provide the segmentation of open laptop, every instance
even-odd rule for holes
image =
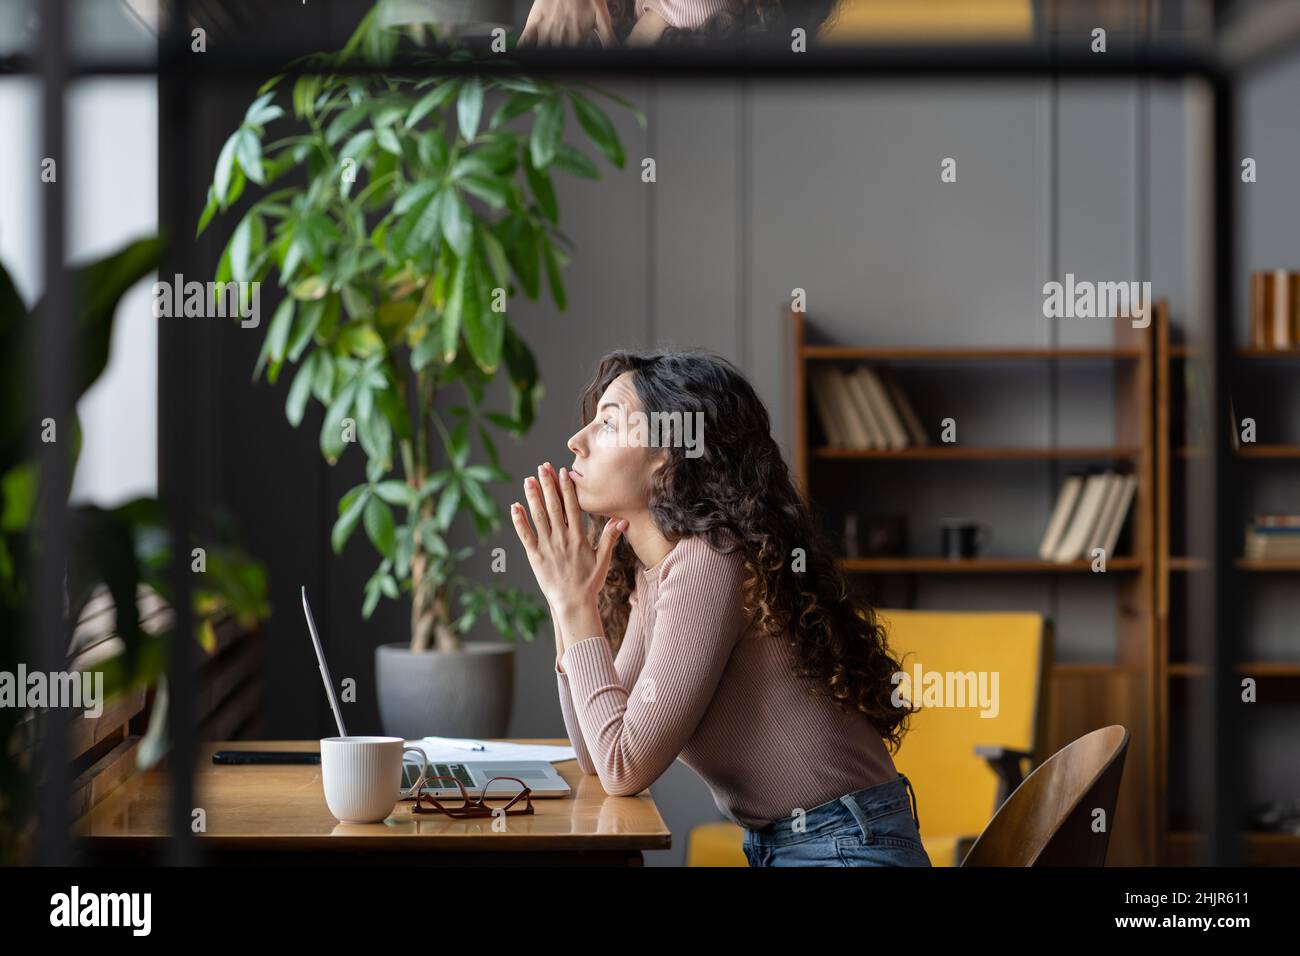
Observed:
[[[571,794],[571,788],[550,762],[542,760],[468,759],[455,762],[430,762],[428,772],[430,777],[439,776],[452,777],[460,781],[472,797],[481,795],[488,780],[499,776],[515,777],[523,781],[531,790],[531,797],[562,797]],[[304,585],[302,589],[303,608],[329,702],[334,715],[340,736],[347,736],[338,699],[335,693]],[[406,755],[404,759],[399,796],[409,796],[419,776],[421,767],[418,761]],[[442,781],[435,785],[431,783],[421,787],[421,792],[440,798],[461,797],[460,789],[449,781]],[[514,794],[518,786],[511,781],[498,781],[486,792],[486,796]],[[420,741],[407,741],[412,745],[418,745]]]

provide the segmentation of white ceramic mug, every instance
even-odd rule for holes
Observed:
[[[379,736],[346,736],[320,739],[322,780],[328,810],[342,823],[369,823],[382,822],[392,813],[401,794],[403,756],[408,751],[419,755],[423,773],[427,774],[427,758],[422,749],[404,746],[404,738]]]

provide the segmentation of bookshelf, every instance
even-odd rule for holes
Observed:
[[[1090,560],[1061,563],[1039,560],[1037,553],[1008,557],[980,557],[958,560],[929,556],[841,557],[841,564],[849,575],[876,575],[906,578],[959,575],[1000,576],[1013,586],[1026,588],[1025,609],[1040,610],[1029,587],[1047,577],[1091,575],[1098,587],[1116,588],[1116,655],[1111,662],[1054,662],[1050,675],[1050,707],[1039,762],[1079,736],[1106,724],[1121,723],[1131,731],[1108,865],[1151,865],[1162,848],[1156,830],[1155,770],[1156,702],[1154,693],[1156,660],[1154,531],[1155,523],[1154,346],[1148,332],[1119,322],[1113,348],[962,348],[886,347],[810,342],[807,319],[802,313],[786,312],[788,406],[792,412],[791,457],[796,479],[806,499],[822,506],[828,499],[818,480],[829,469],[861,469],[864,462],[877,467],[852,474],[881,474],[884,463],[897,462],[897,467],[933,468],[941,462],[944,480],[960,481],[973,463],[1004,462],[997,467],[1017,468],[1020,463],[1076,462],[1100,465],[1123,464],[1138,478],[1122,542],[1129,541],[1127,552],[1107,559],[1105,572],[1093,572]],[[888,451],[831,447],[824,443],[810,394],[810,373],[820,363],[870,363],[892,367],[906,364],[920,375],[936,372],[939,363],[967,363],[975,371],[990,363],[1030,363],[1091,362],[1110,363],[1114,382],[1114,445],[1091,447],[1048,447],[945,445],[914,446]],[[1044,528],[1050,513],[1042,514]]]
[[[1162,302],[1153,315],[1156,352],[1157,531],[1155,549],[1157,589],[1156,618],[1159,651],[1155,690],[1158,715],[1156,782],[1158,827],[1163,837],[1159,864],[1194,865],[1203,839],[1170,811],[1170,779],[1178,768],[1173,764],[1173,731],[1181,728],[1179,710],[1187,711],[1190,685],[1206,673],[1205,666],[1183,659],[1178,647],[1184,632],[1179,591],[1192,585],[1212,563],[1204,557],[1187,555],[1187,511],[1179,489],[1189,462],[1205,460],[1205,449],[1187,446],[1176,432],[1176,418],[1186,421],[1190,413],[1182,373],[1187,363],[1196,361],[1201,353],[1193,346],[1172,342],[1168,310]],[[1260,685],[1262,707],[1300,705],[1300,658],[1288,661],[1254,659],[1239,663],[1235,669],[1239,674],[1256,678]],[[1244,862],[1250,865],[1300,865],[1300,837],[1283,833],[1243,831]],[[1300,349],[1237,348],[1226,369],[1229,382],[1258,372],[1263,362],[1297,362]],[[1234,450],[1247,491],[1256,462],[1300,459],[1300,445],[1284,444],[1243,445]],[[1300,561],[1258,561],[1237,557],[1234,567],[1251,575],[1300,572]],[[1237,540],[1240,551],[1241,527],[1222,529]],[[1175,780],[1175,787],[1187,793],[1188,781]],[[1276,753],[1277,760],[1294,760],[1294,754]]]

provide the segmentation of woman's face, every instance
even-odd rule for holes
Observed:
[[[571,470],[579,504],[584,512],[614,517],[624,517],[643,510],[648,506],[651,476],[666,458],[665,449],[650,446],[643,440],[644,430],[637,430],[627,417],[634,412],[644,412],[632,381],[633,372],[625,372],[612,381],[597,401],[593,419],[569,439],[567,446],[575,455]]]

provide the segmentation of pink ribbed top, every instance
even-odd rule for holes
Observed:
[[[618,796],[636,795],[651,784],[679,757],[706,782],[721,813],[738,824],[755,829],[859,789],[897,778],[897,772],[885,744],[864,716],[840,713],[826,697],[813,697],[794,672],[794,650],[785,642],[757,632],[743,606],[743,556],[716,553],[701,537],[682,538],[655,567],[638,569],[625,636],[615,660],[604,635],[573,642],[555,668],[565,726],[583,772],[598,775],[607,794]]]
[[[672,27],[687,29],[698,29],[714,14],[727,10],[740,11],[743,6],[742,0],[637,0],[637,18],[647,10],[654,10]]]

